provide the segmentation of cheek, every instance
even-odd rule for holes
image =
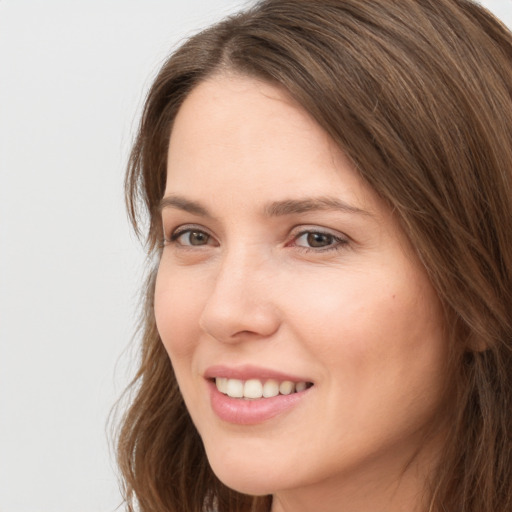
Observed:
[[[315,353],[335,356],[341,346],[346,350],[363,355],[376,340],[382,338],[382,334],[388,327],[396,331],[400,328],[399,323],[406,317],[399,304],[400,300],[395,300],[398,294],[396,285],[392,287],[373,273],[353,272],[335,272],[320,279],[309,280],[312,284],[306,287],[294,287],[292,283],[288,288],[286,318],[291,319],[291,325],[295,327],[296,335],[315,344]]]
[[[443,333],[443,319],[440,304],[434,291],[423,275],[406,275],[393,273],[393,268],[385,272],[345,274],[337,279],[318,280],[307,291],[289,290],[288,304],[290,308],[287,318],[295,318],[291,323],[295,336],[309,346],[310,352],[314,357],[340,368],[346,378],[360,379],[363,374],[366,382],[376,381],[388,370],[390,379],[407,374],[411,368],[429,372],[442,366],[447,358],[447,345]]]
[[[413,281],[414,285],[397,279],[379,282],[374,279],[365,280],[360,277],[353,281],[345,280],[342,286],[331,287],[330,292],[320,295],[312,294],[307,312],[297,325],[295,333],[307,345],[311,358],[321,362],[324,371],[322,381],[328,393],[328,404],[324,407],[326,424],[346,426],[330,433],[332,441],[343,443],[347,431],[353,432],[366,431],[366,437],[354,437],[354,445],[364,451],[363,445],[375,446],[387,437],[398,439],[432,421],[445,400],[444,396],[447,380],[448,346],[443,334],[441,308],[434,292],[429,285],[421,280]]]
[[[157,275],[154,300],[154,309],[157,328],[163,343],[174,365],[181,359],[189,357],[194,348],[199,330],[198,321],[202,307],[202,298],[199,293],[200,287],[194,285],[188,280],[184,281],[182,272],[170,272],[161,266]]]

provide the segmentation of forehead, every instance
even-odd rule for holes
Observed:
[[[174,123],[169,146],[166,194],[188,195],[192,194],[211,200],[243,195],[245,201],[278,201],[294,196],[336,195],[356,202],[355,206],[367,210],[376,199],[374,194],[358,175],[350,161],[321,127],[283,89],[255,79],[236,75],[217,75],[194,88],[181,107]]]

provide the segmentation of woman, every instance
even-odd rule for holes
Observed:
[[[159,260],[148,281],[141,365],[134,383],[134,396],[120,433],[119,454],[129,510],[156,511],[411,511],[504,512],[512,507],[511,413],[512,269],[512,35],[480,6],[465,0],[266,0],[189,39],[163,66],[148,95],[127,178],[128,205],[136,229],[140,230],[140,213],[149,214],[148,251]]]

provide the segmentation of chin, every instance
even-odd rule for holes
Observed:
[[[279,479],[279,475],[283,471],[268,469],[274,466],[266,462],[258,461],[253,459],[241,457],[233,460],[220,454],[217,456],[208,456],[210,465],[214,473],[224,485],[240,493],[255,496],[261,496],[273,494],[279,489],[287,485]]]
[[[272,495],[276,491],[273,486],[269,486],[267,482],[259,482],[249,477],[244,477],[244,475],[228,475],[226,479],[215,473],[221,482],[228,487],[242,494],[253,496],[261,496]]]

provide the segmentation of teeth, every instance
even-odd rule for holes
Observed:
[[[217,387],[222,393],[227,394],[227,385],[228,379],[226,378],[218,378],[217,377],[216,382]]]
[[[305,382],[297,382],[287,381],[279,382],[273,379],[266,380],[263,384],[260,379],[251,379],[244,381],[236,379],[216,378],[215,381],[217,388],[220,392],[234,398],[240,398],[255,399],[275,397],[280,394],[287,395],[297,392],[304,391],[309,385]]]
[[[283,381],[279,386],[279,388],[280,394],[287,395],[291,394],[295,389],[295,385],[293,382],[289,381]]]
[[[296,392],[299,392],[304,390],[308,387],[307,386],[306,382],[298,382],[295,387]]]
[[[234,379],[228,379],[226,386],[226,394],[231,397],[236,398],[242,398],[244,395],[244,384],[242,381]]]
[[[246,398],[250,398],[254,399],[261,398],[263,394],[263,387],[262,382],[256,379],[252,379],[245,382],[243,396]]]
[[[263,386],[263,397],[267,398],[277,396],[279,393],[279,385],[278,381],[274,380],[267,380]]]

